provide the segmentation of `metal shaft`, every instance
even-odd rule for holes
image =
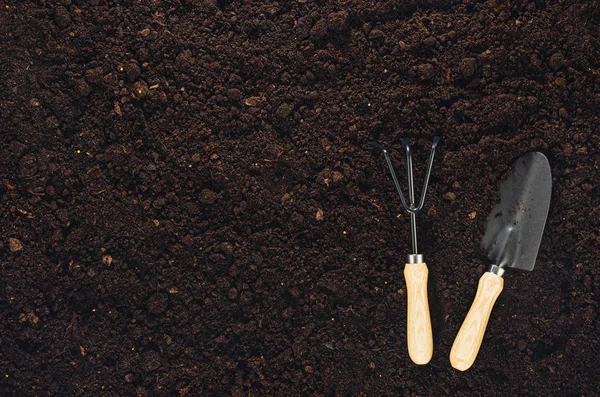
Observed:
[[[408,191],[409,195],[409,204],[411,208],[414,208],[415,201],[414,186],[413,168],[412,161],[412,157],[410,147],[406,144],[407,168]],[[416,214],[415,212],[410,212],[411,239],[412,243],[412,250],[414,254],[418,253],[417,235]]]

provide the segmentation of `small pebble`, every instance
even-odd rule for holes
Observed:
[[[22,250],[23,248],[21,241],[15,238],[9,238],[9,247],[11,252],[17,252]]]
[[[324,215],[322,210],[319,208],[316,214],[316,217],[315,217],[317,221],[322,221],[324,219]]]
[[[109,266],[111,265],[113,260],[111,255],[110,255],[107,254],[102,257],[102,263],[107,266]]]

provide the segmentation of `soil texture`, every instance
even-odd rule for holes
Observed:
[[[597,395],[600,382],[600,133],[600,3],[593,1],[296,0],[292,1],[208,0],[4,0],[0,8],[0,394],[4,396],[407,396],[484,395],[488,396]],[[475,365],[465,373],[452,369],[447,356],[488,262],[479,252],[487,215],[495,204],[498,183],[514,159],[529,151],[541,151],[549,158],[553,174],[553,199],[535,270],[508,272]],[[429,266],[429,290],[435,353],[429,365],[415,366],[406,350],[406,288],[403,275],[405,256],[410,250],[409,217],[402,209],[382,157],[368,143],[377,140],[394,154],[399,175],[405,176],[400,137],[412,137],[418,189],[433,136],[441,135],[424,210],[418,216],[419,247]]]

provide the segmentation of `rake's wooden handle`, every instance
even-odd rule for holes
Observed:
[[[426,364],[430,361],[433,351],[433,342],[427,291],[428,270],[425,263],[417,264],[406,264],[404,274],[407,286],[407,339],[409,355],[413,363],[421,365]]]
[[[459,331],[451,349],[450,358],[451,365],[456,369],[464,371],[471,367],[474,362],[479,351],[480,347],[494,303],[503,289],[503,278],[493,273],[485,272],[479,281],[477,292],[473,303]]]

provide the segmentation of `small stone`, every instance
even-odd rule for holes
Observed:
[[[135,81],[139,78],[141,74],[141,70],[139,66],[134,62],[129,62],[125,67],[125,76],[127,81],[131,83]]]
[[[170,288],[168,292],[171,294],[177,294],[179,292],[177,288],[175,287],[171,287],[173,288]]]
[[[477,212],[475,211],[473,211],[468,214],[469,219],[474,220],[476,218],[477,214]]]
[[[465,78],[469,78],[475,75],[477,71],[477,60],[474,58],[466,58],[461,61],[461,62],[458,69],[461,76]]]
[[[231,89],[229,89],[226,94],[229,99],[236,102],[241,100],[242,98],[242,93],[239,89],[233,88]]]
[[[202,156],[198,153],[196,153],[192,155],[191,160],[196,163],[200,162],[202,158]]]
[[[9,248],[11,252],[17,252],[22,250],[23,248],[21,241],[15,238],[9,238]]]
[[[112,263],[113,259],[111,255],[105,254],[107,255],[103,255],[102,259],[102,263],[107,266],[110,266]]]
[[[59,28],[64,28],[68,27],[71,23],[71,19],[68,11],[64,6],[60,6],[55,9],[54,15],[54,19],[56,24]]]
[[[34,325],[38,323],[39,321],[39,317],[37,317],[35,313],[33,311],[28,313],[23,313],[19,315],[19,320],[22,322],[28,322]]]
[[[314,24],[310,32],[310,37],[314,40],[321,40],[325,38],[327,34],[327,21],[323,18],[321,18]]]
[[[102,82],[103,78],[103,71],[101,67],[97,67],[97,68],[90,69],[85,72],[85,78],[88,83],[94,84],[98,84]]]
[[[342,173],[338,171],[334,171],[332,174],[333,181],[336,183],[340,181],[344,177]]]
[[[254,107],[257,106],[258,103],[262,102],[262,98],[257,96],[253,96],[255,97],[249,97],[244,100],[244,104],[250,107]]]
[[[456,199],[456,194],[452,192],[448,192],[443,195],[443,198],[449,201],[454,202]]]
[[[291,195],[290,193],[286,193],[282,196],[281,201],[283,203],[284,203],[289,200],[291,199]]]
[[[318,221],[322,221],[324,219],[324,215],[322,209],[319,208],[316,214],[315,220],[316,219]]]
[[[550,58],[550,66],[553,70],[557,70],[565,66],[566,62],[566,61],[563,54],[561,53],[554,53]]]
[[[333,12],[328,15],[327,27],[332,31],[336,32],[340,32],[346,29],[348,25],[349,15],[347,11],[342,10],[338,12]]]
[[[40,105],[40,101],[36,98],[32,98],[30,101],[30,105],[34,107],[39,107]]]
[[[203,189],[205,190],[202,190],[199,196],[199,200],[201,203],[208,204],[214,204],[220,197],[220,195],[208,189]]]
[[[216,160],[219,159],[219,155],[215,153],[214,153],[210,155],[210,159],[212,160]]]
[[[305,371],[310,374],[314,373],[312,372],[314,371],[312,366],[305,366]]]
[[[369,365],[370,370],[371,369],[375,369],[376,367],[375,363],[371,362]]]

